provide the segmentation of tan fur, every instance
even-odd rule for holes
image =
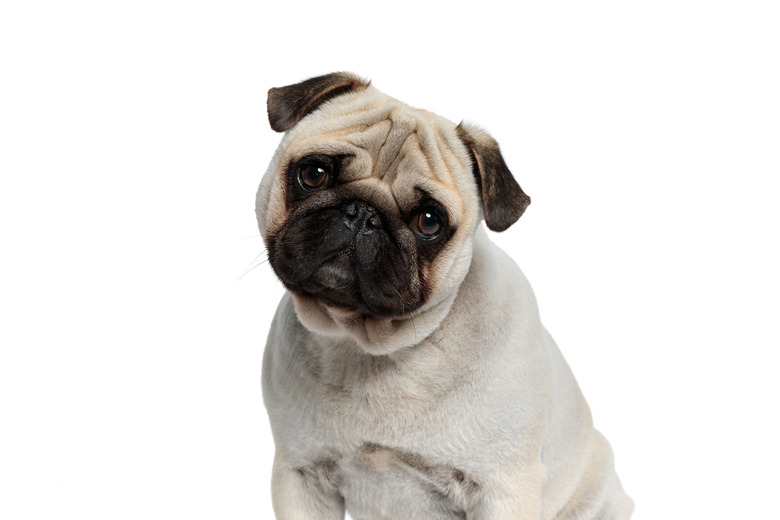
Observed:
[[[351,155],[342,179],[390,211],[398,211],[421,185],[445,206],[457,230],[431,264],[424,267],[424,276],[432,291],[424,305],[412,313],[392,318],[375,318],[296,294],[288,294],[280,304],[268,338],[263,369],[263,390],[276,445],[273,482],[274,507],[278,519],[341,519],[346,507],[355,519],[552,519],[629,518],[633,506],[614,473],[609,444],[592,426],[589,410],[559,350],[540,322],[533,292],[515,263],[491,242],[482,226],[482,196],[472,170],[472,151],[465,145],[455,124],[431,113],[412,108],[362,83],[360,90],[333,97],[297,123],[285,135],[257,192],[257,216],[264,238],[281,228],[288,217],[285,176],[289,162],[311,153]]]
[[[402,201],[412,196],[414,188],[421,185],[433,193],[449,210],[453,224],[463,229],[450,242],[433,269],[425,272],[430,285],[437,288],[436,295],[415,316],[425,314],[426,318],[377,320],[355,315],[343,309],[328,308],[317,302],[298,295],[292,296],[302,321],[322,334],[339,336],[346,333],[365,348],[375,353],[388,353],[415,343],[429,334],[446,313],[467,268],[472,229],[481,215],[477,198],[461,198],[459,191],[476,192],[469,156],[455,131],[455,125],[431,113],[414,109],[370,87],[359,94],[346,94],[320,108],[286,134],[258,191],[257,214],[263,236],[279,228],[286,218],[284,180],[278,173],[291,160],[315,153],[344,154],[354,155],[344,177],[358,187],[380,193],[395,201]]]

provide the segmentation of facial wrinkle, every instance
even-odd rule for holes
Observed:
[[[377,153],[376,142],[386,142],[392,129],[392,122],[386,118],[351,134],[345,138],[349,143],[368,152],[368,153],[371,156],[375,166],[377,161]]]
[[[417,124],[415,120],[403,114],[395,114],[391,113],[389,119],[392,126],[386,140],[381,145],[378,152],[374,170],[374,174],[381,178],[389,172],[393,171],[393,166],[397,166],[403,157],[399,157],[408,140],[411,136],[416,135],[417,128]]]
[[[344,138],[347,139],[351,138],[354,139],[359,138],[364,134],[373,130],[379,125],[381,125],[387,121],[385,118],[367,123],[361,123],[354,125],[323,133],[323,136]]]
[[[438,179],[446,182],[448,179],[442,179],[442,172],[447,170],[446,164],[443,160],[442,155],[435,137],[435,133],[428,122],[423,115],[418,115],[420,122],[419,144],[422,156],[425,160],[428,172],[428,176],[434,177]]]
[[[368,117],[366,113],[380,112],[376,118],[377,123],[387,118],[391,110],[388,110],[381,112],[379,109],[384,106],[391,106],[392,104],[391,100],[386,99],[375,103],[366,105],[361,104],[352,110],[343,112],[337,115],[338,118],[343,120],[345,119],[354,118],[360,121],[364,120]]]
[[[392,185],[399,176],[403,176],[407,170],[416,171],[420,169],[418,164],[420,161],[421,149],[419,143],[419,135],[415,131],[407,136],[402,146],[401,150],[384,173],[388,183]]]
[[[449,140],[441,127],[437,125],[433,132],[435,143],[446,169],[450,176],[450,178],[454,178],[453,171],[457,168],[465,166],[457,156],[454,151]]]

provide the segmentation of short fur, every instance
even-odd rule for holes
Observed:
[[[564,359],[540,320],[532,289],[515,263],[489,240],[481,219],[493,230],[504,230],[518,219],[530,201],[508,170],[495,141],[480,128],[454,123],[386,96],[355,75],[336,73],[269,92],[269,118],[274,129],[287,131],[258,189],[256,211],[272,266],[289,290],[279,305],[266,345],[263,370],[263,391],[276,446],[272,483],[273,506],[278,520],[342,519],[347,509],[355,520],[612,519],[629,519],[633,506],[614,472],[610,445],[593,427],[589,409]],[[442,214],[442,231],[430,239],[415,232],[415,215],[432,206]],[[300,171],[312,159],[330,173],[326,188],[313,190],[300,183]]]

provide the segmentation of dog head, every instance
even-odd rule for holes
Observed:
[[[473,233],[482,218],[491,230],[503,231],[517,220],[530,202],[509,171],[495,142],[486,132],[462,122],[459,126],[430,112],[413,108],[379,92],[369,82],[349,73],[334,73],[268,91],[268,115],[272,129],[285,134],[258,189],[256,211],[272,269],[292,295],[301,322],[310,329],[329,335],[349,334],[369,351],[385,352],[407,341],[393,341],[391,337],[411,318],[427,312],[437,325],[448,309],[470,265]],[[417,331],[414,340],[419,340],[430,331]]]

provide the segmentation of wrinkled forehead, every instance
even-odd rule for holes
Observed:
[[[455,124],[432,113],[410,107],[373,89],[356,95],[345,95],[327,104],[305,119],[285,136],[285,153],[289,162],[311,154],[329,154],[349,157],[346,168],[340,175],[340,182],[363,181],[384,185],[397,198],[412,197],[412,191],[423,191],[458,213],[462,202],[456,193],[464,188],[463,183],[474,184],[468,153],[455,132]]]

